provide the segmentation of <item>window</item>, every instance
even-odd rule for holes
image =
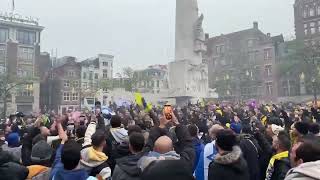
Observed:
[[[89,80],[93,80],[93,73],[94,72],[90,71],[89,76]]]
[[[320,5],[318,5],[317,8],[317,13],[320,17]]]
[[[272,75],[272,65],[266,65],[265,68],[265,73],[267,77],[273,76]]]
[[[107,70],[103,70],[103,78],[108,78],[108,71]]]
[[[216,50],[217,54],[223,54],[224,52],[224,45],[218,45],[217,47],[216,45]]]
[[[68,71],[67,74],[68,77],[74,77],[75,76],[75,72],[73,71]]]
[[[312,6],[309,10],[309,15],[312,16],[310,17],[315,16],[315,10]]]
[[[66,101],[70,101],[70,93],[68,92],[64,92],[63,95],[63,100]]]
[[[272,95],[273,93],[273,87],[272,82],[267,82],[266,85],[266,91],[267,95]]]
[[[18,50],[18,61],[22,63],[33,63],[34,57],[34,50],[33,48],[23,47],[19,47]]]
[[[251,39],[247,41],[247,47],[249,48],[253,47],[254,43],[254,41],[255,40]]]
[[[157,81],[156,85],[157,83],[157,88],[161,87],[160,86],[160,81],[158,79]]]
[[[68,80],[64,80],[64,87],[70,87],[70,81]]]
[[[7,41],[8,37],[8,36],[9,32],[8,34],[9,30],[8,29],[0,28],[0,43],[5,43]]]
[[[72,93],[72,101],[78,101],[79,99],[79,94],[77,93]]]
[[[79,81],[75,80],[77,81],[73,81],[73,87],[78,88],[79,86]]]
[[[272,57],[271,52],[272,54],[272,50],[270,47],[269,49],[265,49],[264,52],[264,59],[267,60],[271,59]]]
[[[22,30],[18,30],[17,33],[17,41],[18,39],[19,43],[29,45],[34,45],[36,41],[36,32]]]
[[[95,75],[95,79],[98,79],[98,73],[93,74]]]
[[[6,55],[6,45],[0,45],[0,73],[5,70],[4,67],[5,69]]]
[[[311,34],[315,34],[316,33],[315,22],[311,22],[310,24],[310,28]]]
[[[26,84],[21,86],[21,90],[22,91],[18,92],[18,96],[33,96],[33,85],[32,83],[30,84]]]
[[[88,78],[85,76],[87,76],[86,72],[83,72],[83,79],[84,79]]]
[[[308,24],[306,22],[304,25],[304,34],[307,35],[308,33]]]
[[[308,14],[308,11],[306,7],[303,12],[303,17],[306,18],[307,18]]]
[[[113,67],[113,63],[111,62],[110,61],[110,66]]]
[[[106,67],[108,66],[108,62],[103,62],[103,66],[107,66]]]
[[[84,82],[83,84],[83,88],[86,89],[87,89],[88,85],[87,82]]]

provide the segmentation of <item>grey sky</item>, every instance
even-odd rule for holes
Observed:
[[[174,54],[175,3],[175,0],[15,0],[16,8],[16,12],[25,15],[35,16],[40,18],[40,24],[45,27],[42,37],[42,51],[51,52],[51,49],[58,48],[58,56],[72,55],[82,59],[94,56],[99,53],[115,54],[115,71],[119,72],[123,66],[132,66],[136,68],[141,68],[153,64],[164,64],[173,60]],[[283,33],[286,37],[290,37],[294,35],[293,0],[198,0],[200,11],[205,15],[204,26],[204,30],[212,35],[218,35],[240,30],[251,27],[253,21],[258,21],[260,29],[264,32],[269,32],[274,35]],[[0,11],[10,11],[10,4],[11,0],[0,0]]]

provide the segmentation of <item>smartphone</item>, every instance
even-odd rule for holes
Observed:
[[[165,105],[164,108],[164,114],[167,120],[171,120],[172,118],[172,114],[173,110],[171,105]]]

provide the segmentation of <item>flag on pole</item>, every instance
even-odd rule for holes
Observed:
[[[141,94],[142,93],[136,93],[134,94],[135,98],[136,104],[142,107],[143,107],[143,102],[142,98],[143,98]]]

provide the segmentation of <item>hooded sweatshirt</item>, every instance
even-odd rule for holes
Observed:
[[[138,163],[139,159],[143,156],[143,152],[139,154],[133,155],[125,157],[122,158],[117,160],[117,164],[114,170],[112,178],[114,180],[140,180],[141,170],[138,166]]]
[[[144,156],[139,160],[138,165],[142,171],[151,163],[154,161],[169,160],[178,160],[180,159],[180,155],[175,152],[176,151],[172,151],[162,154],[161,154],[157,152],[151,151],[153,152],[149,152],[147,156]]]
[[[304,163],[295,168],[292,168],[287,174],[285,180],[320,180],[319,173],[320,175],[320,160],[317,161]]]
[[[118,142],[116,143],[121,143],[128,137],[128,133],[126,129],[122,128],[118,127],[120,128],[112,128],[111,127],[110,132],[115,140]]]
[[[215,161],[211,163],[209,167],[208,179],[211,180],[221,179],[226,180],[235,180],[233,179],[242,180],[246,180],[250,179],[249,177],[249,173],[246,162],[242,157],[242,153],[240,147],[236,146],[234,146],[232,151],[222,155],[218,154],[216,156],[214,160]]]

